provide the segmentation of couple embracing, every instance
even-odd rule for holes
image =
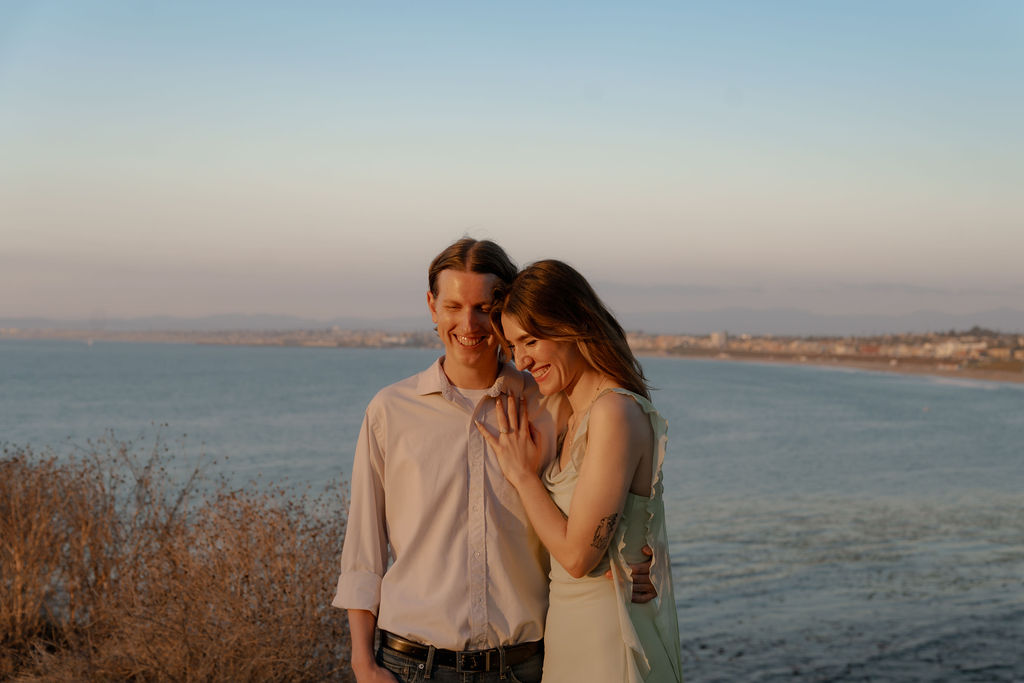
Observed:
[[[496,243],[465,238],[444,249],[429,266],[427,301],[446,354],[423,372],[381,390],[367,407],[355,454],[348,525],[334,606],[349,610],[352,667],[359,681],[420,681],[623,682],[680,680],[680,649],[662,500],[661,470],[667,439],[665,422],[652,406],[642,370],[628,347],[623,330],[578,271],[559,261],[539,261],[519,271]]]

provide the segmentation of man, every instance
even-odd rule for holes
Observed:
[[[518,497],[474,424],[478,420],[497,433],[496,398],[524,395],[547,458],[555,455],[558,426],[568,405],[558,397],[543,402],[531,377],[500,361],[499,342],[492,331],[489,312],[496,289],[514,278],[517,269],[497,243],[463,238],[440,253],[429,266],[427,302],[446,354],[423,372],[381,390],[368,406],[358,441],[352,474],[350,512],[334,606],[347,609],[352,642],[351,663],[359,683],[420,677],[437,680],[499,680],[540,681],[543,626],[547,603],[547,554],[533,530]],[[636,566],[638,603],[650,600],[649,564]],[[380,650],[376,657],[372,645],[379,626]]]

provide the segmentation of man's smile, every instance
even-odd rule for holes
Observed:
[[[481,336],[469,336],[453,335],[459,343],[461,345],[465,347],[474,347],[479,345],[487,339],[487,335]]]

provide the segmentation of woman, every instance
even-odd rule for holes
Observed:
[[[573,411],[556,459],[544,464],[523,402],[513,399],[500,411],[498,436],[477,425],[497,456],[506,477],[518,491],[531,522],[552,557],[550,599],[545,632],[544,680],[552,682],[590,681],[681,681],[679,637],[667,547],[661,477],[666,441],[666,423],[652,406],[642,369],[630,351],[623,330],[579,272],[558,260],[536,262],[519,273],[492,313],[519,369],[530,371],[544,395],[564,394]],[[655,550],[650,572],[659,597],[646,604],[631,604],[631,580],[627,563],[642,561],[645,543]],[[602,576],[610,567],[613,582]]]

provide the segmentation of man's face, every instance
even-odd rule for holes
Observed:
[[[446,269],[437,278],[437,297],[428,291],[427,298],[432,317],[445,348],[445,373],[459,386],[455,377],[470,374],[485,373],[492,382],[497,370],[497,354],[498,342],[493,333],[489,316],[493,289],[498,280],[496,275]]]

